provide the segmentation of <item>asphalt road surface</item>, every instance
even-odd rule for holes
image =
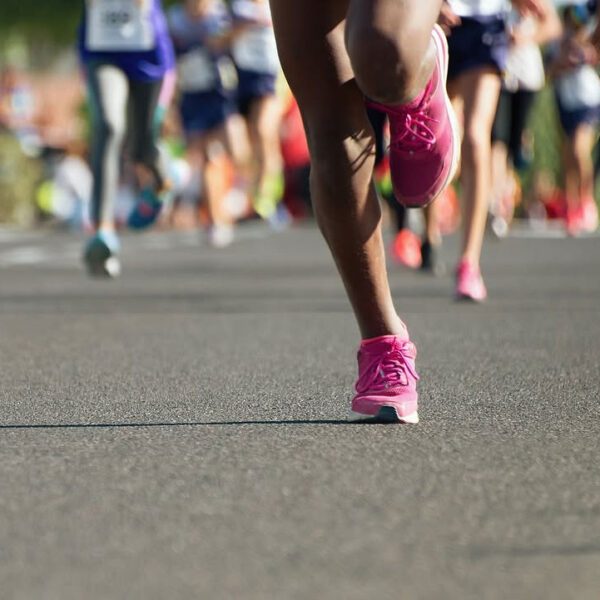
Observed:
[[[219,252],[199,245],[195,234],[154,234],[125,238],[124,275],[119,281],[89,281],[79,265],[80,241],[67,235],[0,231],[0,596],[2,600],[201,599],[599,599],[600,591],[600,239],[533,239],[527,234],[487,245],[484,266],[491,298],[485,307],[453,303],[451,276],[435,279],[392,267],[393,294],[419,348],[421,424],[416,426],[346,424],[345,420],[355,374],[356,328],[327,250],[312,226],[277,234],[251,226],[233,247]],[[456,259],[456,241],[447,243],[448,263]]]

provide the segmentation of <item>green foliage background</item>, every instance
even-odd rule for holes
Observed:
[[[0,133],[0,223],[15,223],[21,225],[31,225],[34,215],[34,207],[35,191],[42,174],[42,169],[39,162],[25,156],[22,152],[16,139],[11,135]]]
[[[33,36],[47,42],[52,42],[63,45],[71,44],[80,17],[83,4],[83,0],[0,0],[0,35],[12,34],[16,33],[29,38]],[[163,4],[167,6],[175,3],[177,0],[164,0]]]

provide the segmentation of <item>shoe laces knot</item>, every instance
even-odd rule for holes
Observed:
[[[368,391],[385,391],[400,385],[405,386],[409,385],[409,375],[416,380],[420,380],[412,362],[416,356],[416,347],[409,341],[395,341],[390,349],[374,356],[366,366],[363,376],[359,380],[356,385],[357,392],[362,393]]]
[[[436,143],[436,136],[430,125],[439,122],[428,114],[425,107],[421,107],[411,111],[401,111],[399,114],[400,119],[394,128],[390,145],[400,150],[412,153],[431,149]]]

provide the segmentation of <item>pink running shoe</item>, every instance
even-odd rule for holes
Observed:
[[[462,260],[457,267],[456,276],[456,298],[459,300],[469,300],[477,302],[483,302],[487,297],[487,291],[479,268],[474,266],[466,260]]]
[[[412,341],[393,335],[387,335],[363,341],[358,352],[359,378],[356,384],[356,394],[352,401],[351,420],[385,422],[418,423],[418,395],[416,389],[416,383],[419,377],[415,369],[416,349]]]
[[[392,255],[395,260],[406,267],[413,269],[417,269],[422,265],[421,245],[421,241],[419,237],[407,227],[398,232],[392,244]]]
[[[446,88],[448,65],[448,47],[446,38],[441,28],[435,24],[432,35],[437,51],[436,69],[422,94],[409,104],[392,106],[369,102],[373,107],[386,113],[390,122],[390,167],[395,196],[400,203],[408,207],[423,207],[438,197],[454,178],[460,159],[460,130]]]
[[[588,233],[592,233],[597,230],[599,223],[598,209],[595,201],[593,197],[588,197],[581,200],[581,225],[584,232]]]

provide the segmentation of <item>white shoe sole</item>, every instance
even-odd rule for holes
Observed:
[[[419,417],[417,411],[404,416],[399,415],[395,406],[381,406],[378,413],[375,415],[365,414],[353,411],[350,411],[349,420],[353,422],[378,423],[394,423],[415,424],[419,423]]]
[[[441,195],[452,182],[455,177],[460,163],[461,153],[461,133],[457,118],[451,101],[447,91],[447,82],[449,59],[449,51],[446,37],[441,27],[435,23],[432,35],[435,43],[443,59],[442,68],[444,96],[450,120],[453,139],[453,151],[452,162],[446,180],[439,193],[432,201]]]

